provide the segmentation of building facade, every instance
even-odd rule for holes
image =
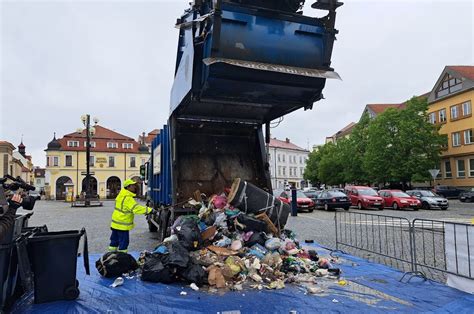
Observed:
[[[32,157],[26,154],[26,147],[21,143],[18,147],[18,152],[14,145],[6,141],[0,141],[0,155],[1,161],[0,174],[0,178],[8,174],[14,177],[19,177],[29,184],[33,184],[34,178],[32,170],[33,168]]]
[[[42,193],[45,191],[45,187],[46,183],[45,178],[46,169],[38,167],[36,167],[33,169],[34,181],[34,185],[37,191],[41,193]]]
[[[462,187],[474,187],[474,118],[472,112],[472,105],[474,101],[474,66],[447,66],[439,77],[428,98],[429,107],[428,112],[430,122],[436,124],[440,124],[440,133],[446,135],[448,142],[446,149],[442,154],[442,161],[440,167],[440,173],[436,181],[438,184]]]
[[[346,126],[342,129],[337,132],[333,135],[328,137],[327,136],[325,142],[326,144],[331,143],[335,143],[339,140],[345,138],[349,138],[353,130],[357,124],[353,122],[352,122]]]
[[[91,140],[91,146],[90,169],[92,177],[91,184],[92,194],[97,195],[103,199],[116,197],[126,179],[140,180],[140,168],[149,158],[149,150],[145,144],[96,124],[95,133]],[[62,200],[66,198],[66,186],[73,185],[73,198],[86,190],[86,182],[85,178],[86,168],[86,130],[79,133],[70,133],[56,140],[56,135],[48,145],[46,150],[46,168],[45,179],[47,187],[46,192],[51,199]]]
[[[268,151],[272,185],[274,189],[282,189],[290,185],[294,185],[297,188],[301,188],[306,185],[303,177],[309,153],[310,152],[294,144],[288,138],[284,141],[276,139],[271,139],[269,146],[269,151]]]

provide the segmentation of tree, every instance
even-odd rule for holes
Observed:
[[[364,114],[354,129],[348,140],[342,140],[338,142],[338,146],[340,146],[344,160],[344,183],[354,183],[363,184],[368,183],[368,177],[363,165],[363,159],[366,153],[368,141],[368,128],[371,120],[367,113]]]
[[[430,179],[428,170],[439,165],[442,148],[446,141],[446,137],[438,133],[439,127],[429,123],[427,115],[427,98],[414,97],[406,103],[406,109],[400,110],[390,108],[375,118],[370,124],[368,130],[368,142],[366,154],[363,160],[364,168],[371,181],[379,183],[400,183],[406,188],[413,180],[422,181]]]

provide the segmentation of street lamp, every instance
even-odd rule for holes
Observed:
[[[90,206],[90,200],[92,197],[90,174],[90,139],[96,132],[95,128],[90,125],[91,118],[89,114],[81,115],[81,120],[86,129],[77,129],[81,133],[85,130],[86,132],[86,186],[85,207]],[[96,118],[94,118],[95,125],[100,121]]]

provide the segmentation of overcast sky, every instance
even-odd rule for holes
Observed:
[[[188,0],[160,1],[67,1],[63,0],[45,1],[0,0],[0,48],[0,140],[8,140],[17,146],[23,134],[28,153],[32,154],[35,164],[45,166],[44,151],[54,132],[61,136],[81,127],[80,116],[86,112],[99,119],[101,125],[135,138],[142,132],[158,128],[165,123],[169,113],[169,96],[173,78],[178,32],[174,27],[175,21],[187,6]],[[358,121],[365,104],[401,102],[415,95],[430,91],[445,65],[474,65],[473,28],[473,0],[421,1],[367,1],[347,0],[338,12],[337,27],[340,31],[333,53],[333,67],[342,76],[342,81],[328,80],[324,93],[326,99],[316,103],[312,111],[299,111],[287,116],[282,124],[271,132],[273,137],[286,138],[303,147],[324,142],[325,137],[331,135],[352,121]],[[314,10],[306,8],[305,14],[312,15]]]

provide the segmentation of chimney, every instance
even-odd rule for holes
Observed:
[[[286,138],[286,143],[290,143],[290,139],[288,138]]]

